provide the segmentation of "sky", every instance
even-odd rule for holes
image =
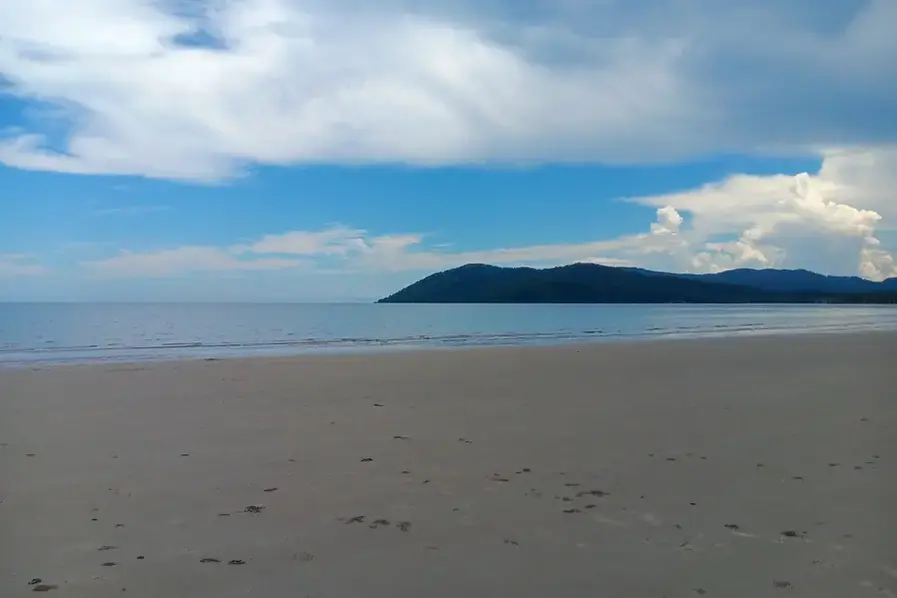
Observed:
[[[897,276],[897,4],[881,0],[335,0],[33,0],[0,3],[0,301],[367,301],[390,293],[428,274],[470,262],[543,267],[579,261],[680,272],[714,272],[734,268],[798,268],[878,280]]]

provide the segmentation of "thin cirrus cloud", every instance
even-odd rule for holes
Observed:
[[[827,147],[878,145],[897,141],[897,121],[891,117],[897,101],[896,3],[890,0],[775,1],[699,0],[684,5],[673,0],[579,2],[438,0],[368,3],[357,0],[209,0],[192,3],[134,0],[37,0],[0,4],[0,65],[5,92],[45,106],[1,137],[0,162],[19,168],[94,174],[129,174],[172,179],[210,181],[235,176],[248,164],[399,163],[425,165],[590,161],[635,163],[725,152],[805,152]]]
[[[0,254],[0,278],[4,278],[36,276],[47,274],[50,270],[42,265],[36,262],[36,257],[28,254]]]

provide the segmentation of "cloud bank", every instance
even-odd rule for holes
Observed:
[[[0,4],[0,91],[30,103],[20,124],[0,133],[0,163],[26,169],[208,181],[234,176],[253,164],[404,163],[417,165],[666,160],[722,152],[815,152],[822,148],[878,145],[897,142],[897,61],[897,4],[891,0],[759,0],[749,3],[736,0],[661,0],[582,2],[574,0],[390,0],[374,3],[352,0],[35,0]]]
[[[897,225],[892,189],[897,170],[897,152],[833,152],[817,174],[758,176],[739,175],[683,193],[626,199],[656,209],[656,218],[643,233],[579,244],[555,244],[462,251],[430,248],[422,234],[371,235],[363,229],[339,226],[319,231],[291,231],[267,235],[252,242],[222,247],[183,247],[145,253],[126,252],[84,264],[95,272],[123,276],[169,276],[191,272],[231,270],[282,270],[305,269],[346,273],[375,272],[430,272],[473,262],[507,265],[546,266],[580,261],[616,265],[629,265],[673,271],[712,272],[739,267],[811,268],[825,273],[862,275],[875,281],[897,276],[897,263],[879,239],[882,230]]]

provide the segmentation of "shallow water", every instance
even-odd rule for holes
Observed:
[[[897,306],[763,305],[431,305],[373,304],[124,304],[0,303],[0,364],[7,365],[271,355],[441,347],[552,344],[582,341],[879,330],[897,330]]]

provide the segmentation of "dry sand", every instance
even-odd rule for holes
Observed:
[[[493,349],[350,356],[68,367],[0,373],[0,597],[28,596],[37,588],[62,596],[215,597],[248,596],[345,597],[505,596],[524,597],[895,597],[897,580],[897,335],[868,334],[638,343],[530,349]]]

